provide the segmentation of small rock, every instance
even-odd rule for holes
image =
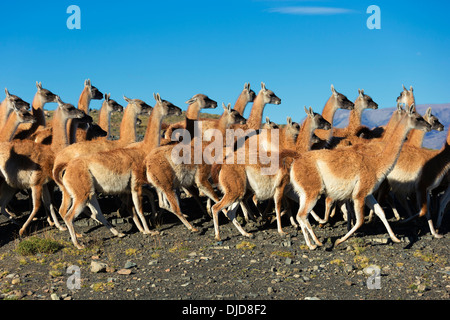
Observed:
[[[56,293],[52,293],[51,295],[51,299],[54,300],[60,300],[60,298]]]
[[[289,265],[292,264],[292,259],[290,258],[286,258],[285,263],[285,264]]]
[[[126,269],[130,269],[137,266],[137,264],[129,260],[127,260],[124,267]]]
[[[267,293],[269,294],[273,294],[274,293],[274,289],[272,287],[268,287],[267,289]]]
[[[15,278],[11,280],[11,284],[16,285],[14,284],[19,284],[21,282],[20,278]]]
[[[118,274],[125,275],[129,275],[133,272],[129,269],[121,269],[117,271]]]
[[[96,261],[91,261],[91,272],[96,273],[102,272],[106,271],[107,264],[105,263],[100,262]]]
[[[345,280],[344,283],[348,286],[352,286],[353,284],[353,282],[349,280]]]
[[[150,260],[148,264],[149,265],[156,265],[158,262],[158,260]]]
[[[317,297],[305,297],[304,300],[321,300]]]

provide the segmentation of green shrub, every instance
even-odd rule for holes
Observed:
[[[34,255],[38,253],[47,253],[51,254],[61,249],[64,246],[58,242],[54,240],[36,237],[30,237],[20,242],[15,250],[20,254],[25,256],[28,255]]]

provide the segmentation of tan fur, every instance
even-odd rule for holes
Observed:
[[[45,204],[49,209],[50,205],[48,202],[49,196],[45,184],[49,182],[52,178],[52,171],[54,159],[54,153],[67,145],[66,124],[69,117],[73,118],[75,117],[79,118],[87,116],[84,113],[76,109],[71,105],[64,104],[59,101],[59,106],[55,113],[54,128],[54,136],[51,146],[39,144],[29,140],[17,140],[0,144],[0,170],[6,182],[2,186],[0,201],[2,208],[2,213],[5,214],[4,210],[9,201],[14,194],[16,189],[26,189],[31,188],[33,204],[33,209],[28,219],[22,227],[19,233],[22,235],[40,207],[41,201],[41,196],[46,193],[45,197],[47,200]],[[53,218],[56,218],[53,213]]]
[[[14,111],[10,114],[6,123],[0,130],[0,142],[12,141],[17,129],[21,123],[34,123],[36,120],[31,113],[26,110],[22,110],[14,108]]]
[[[185,188],[190,192],[196,194],[196,187],[213,201],[217,202],[219,199],[214,190],[211,184],[208,180],[211,172],[211,165],[202,158],[201,163],[195,163],[195,151],[194,147],[197,137],[187,145],[191,150],[191,155],[190,162],[186,164],[182,163],[175,163],[172,157],[172,153],[177,144],[162,146],[149,153],[145,160],[146,171],[147,179],[151,185],[157,189],[158,193],[160,206],[174,213],[190,231],[198,231],[184,217],[179,206],[177,198],[174,190],[177,188]],[[229,105],[225,110],[216,128],[221,131],[223,137],[225,137],[225,129],[234,124],[245,120],[236,110],[231,110]],[[207,145],[199,145],[202,149],[202,155]],[[215,226],[217,225],[217,217],[213,215]],[[168,205],[166,204],[167,199]]]
[[[322,114],[323,119],[327,120],[333,127],[333,121],[335,113],[339,109],[345,109],[352,110],[354,107],[353,103],[348,100],[345,96],[340,93],[336,91],[333,85],[331,85],[332,94],[326,103],[323,109]],[[329,141],[333,135],[333,131],[331,130],[316,129],[315,133],[318,138],[322,140],[320,143],[314,145],[312,149],[320,149],[326,147]]]
[[[254,91],[250,89],[250,83],[245,83],[244,88],[238,97],[233,108],[242,115],[243,115],[245,109],[249,102],[253,102],[255,97]],[[170,125],[165,132],[165,139],[170,140],[172,136],[173,131],[177,129],[186,129],[186,121],[180,121]],[[203,134],[206,130],[217,127],[217,123],[221,119],[215,119],[201,118],[198,120],[202,121],[202,130]]]
[[[289,148],[298,147],[302,150],[309,148],[306,146],[302,146],[301,141],[310,147],[310,142],[300,135],[308,135],[310,140],[316,128],[320,127],[322,128],[325,122],[321,116],[314,114],[311,108],[307,112],[308,116],[300,128],[296,144],[289,138],[280,139],[280,145],[277,153],[279,164],[275,174],[270,175],[261,173],[264,166],[259,160],[257,164],[250,164],[247,157],[245,164],[230,164],[224,163],[221,168],[218,178],[219,186],[224,194],[222,199],[212,207],[213,216],[217,215],[219,211],[224,209],[238,202],[243,203],[244,198],[249,191],[255,194],[255,198],[258,200],[274,199],[277,218],[278,230],[279,234],[285,234],[281,227],[281,202],[285,189],[289,182],[289,167],[292,162],[286,163],[284,160],[287,155],[297,154],[295,150]],[[252,139],[257,139],[256,135],[247,141],[245,147],[251,152],[249,148]],[[243,235],[249,235],[242,232],[240,226],[236,221],[235,225]],[[216,239],[220,239],[219,231],[216,227]],[[279,156],[284,153],[283,157]],[[255,152],[259,152],[258,148]],[[234,219],[234,215],[230,218]]]
[[[23,101],[22,99],[15,95],[10,94],[10,92],[5,87],[5,92],[6,96],[4,100],[1,102],[0,107],[0,128],[2,128],[5,124],[14,107],[13,104],[18,109],[29,110],[30,106],[27,102]]]
[[[427,161],[423,167],[419,178],[417,182],[417,188],[416,195],[420,211],[418,216],[422,217],[426,215],[431,233],[437,238],[443,237],[438,234],[434,228],[430,213],[428,208],[427,195],[435,189],[440,186],[441,183],[447,183],[448,177],[450,170],[450,130],[443,146],[432,158]],[[445,207],[443,208],[441,214],[443,215]],[[439,223],[443,217],[439,217]]]
[[[156,232],[150,231],[142,211],[142,186],[145,180],[143,160],[150,151],[158,146],[162,117],[176,113],[181,114],[181,110],[167,101],[161,100],[159,94],[154,96],[157,102],[151,114],[145,139],[141,142],[121,148],[80,156],[68,162],[62,179],[63,191],[68,193],[72,199],[72,206],[66,214],[67,207],[60,211],[69,230],[74,245],[78,248],[84,247],[78,243],[73,226],[73,221],[84,209],[86,205],[91,209],[92,217],[104,223],[115,235],[122,236],[104,218],[95,196],[95,191],[107,194],[116,194],[131,193],[136,212],[133,212],[133,219],[139,230],[146,234],[152,234]],[[147,137],[148,133],[153,137]]]
[[[354,227],[343,237],[337,240],[335,246],[344,241],[362,225],[364,204],[368,200],[376,208],[375,212],[379,215],[386,227],[393,241],[398,241],[385,218],[381,208],[377,203],[372,201],[371,195],[394,167],[407,134],[413,128],[422,128],[429,131],[430,126],[418,115],[409,110],[398,124],[389,135],[389,139],[383,142],[376,142],[332,150],[318,150],[305,153],[299,156],[294,162],[291,168],[290,176],[294,189],[299,196],[300,206],[297,216],[297,220],[301,226],[307,245],[312,249],[316,248],[310,241],[307,232],[311,235],[317,245],[322,245],[314,233],[307,219],[308,214],[313,208],[322,193],[334,200],[353,200],[357,221]]]
[[[56,95],[50,91],[42,88],[42,84],[40,82],[36,82],[37,91],[34,97],[32,104],[32,113],[36,121],[33,123],[24,123],[19,126],[15,135],[14,139],[29,139],[36,131],[41,130],[46,127],[46,119],[44,109],[46,103],[56,102]]]

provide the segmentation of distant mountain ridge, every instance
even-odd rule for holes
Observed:
[[[444,131],[440,132],[434,130],[426,134],[424,140],[423,147],[434,149],[440,149],[443,145],[447,136],[450,124],[450,103],[445,104],[427,104],[417,105],[417,111],[423,115],[426,111],[428,107],[432,107],[432,114],[436,116],[445,127]],[[362,115],[362,124],[370,128],[381,126],[387,124],[396,107],[391,108],[384,108],[376,110],[365,110]],[[349,111],[340,109],[335,114],[333,126],[340,128],[346,127],[348,123]]]

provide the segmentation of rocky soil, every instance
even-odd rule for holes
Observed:
[[[287,237],[279,237],[275,224],[247,223],[244,228],[255,236],[250,239],[242,237],[232,224],[222,217],[220,223],[222,242],[215,241],[212,219],[203,218],[197,205],[190,199],[182,200],[182,208],[189,216],[189,220],[200,229],[200,233],[190,233],[171,213],[165,212],[153,227],[160,231],[159,236],[145,236],[139,233],[128,217],[120,218],[112,210],[118,209],[113,198],[103,198],[100,203],[104,207],[111,206],[111,210],[104,210],[107,216],[126,237],[117,239],[105,228],[86,218],[80,218],[75,225],[76,230],[84,235],[81,241],[87,246],[79,251],[73,247],[68,232],[61,232],[47,225],[44,214],[32,224],[30,235],[21,239],[18,235],[18,227],[0,216],[0,298],[11,300],[173,300],[305,300],[310,299],[333,300],[423,300],[448,300],[450,296],[449,238],[448,233],[450,222],[448,214],[440,231],[445,237],[435,240],[430,234],[424,221],[401,225],[390,218],[391,226],[403,243],[392,243],[379,219],[366,223],[352,238],[335,248],[333,242],[347,232],[347,223],[336,215],[327,226],[321,227],[311,219],[312,226],[324,245],[311,252],[306,246],[301,231],[290,226],[288,220],[283,220]],[[17,249],[20,242],[35,237],[55,240],[62,246],[54,253],[19,254]],[[28,200],[14,199],[12,207],[20,212],[18,220],[23,223],[27,216]]]

